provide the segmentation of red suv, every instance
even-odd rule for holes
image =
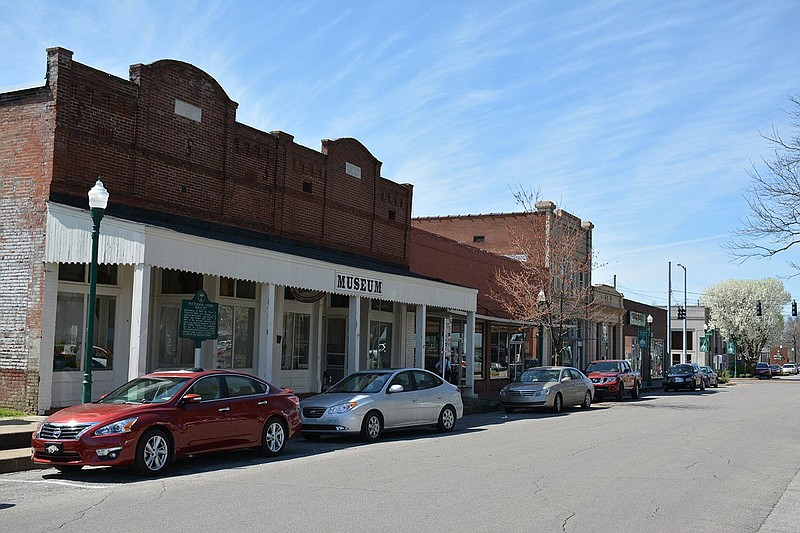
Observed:
[[[301,428],[299,400],[296,396],[253,375],[234,371],[193,369],[156,372],[134,379],[95,402],[73,406],[60,410],[43,421],[32,435],[33,462],[51,465],[62,471],[77,470],[86,465],[101,466],[131,466],[141,475],[157,475],[175,458],[207,452],[237,448],[256,447],[266,456],[274,456],[282,452],[288,440],[298,434]]]

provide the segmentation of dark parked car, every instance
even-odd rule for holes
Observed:
[[[174,458],[214,451],[238,448],[258,448],[265,456],[274,456],[282,452],[288,440],[300,432],[301,426],[299,399],[294,395],[252,375],[234,371],[194,369],[156,372],[136,378],[94,402],[77,405],[60,410],[43,421],[32,435],[33,462],[50,465],[62,471],[78,470],[86,465],[119,467],[132,466],[139,475],[154,475],[160,473]]]
[[[705,388],[712,387],[718,388],[718,375],[716,371],[712,368],[708,366],[702,366],[701,369],[705,382]]]
[[[771,379],[773,374],[771,368],[769,364],[765,362],[758,362],[755,367],[754,371],[754,375],[760,379]]]
[[[783,373],[783,369],[781,365],[775,364],[770,365],[770,367],[773,376],[781,376]]]
[[[705,389],[705,380],[699,366],[695,363],[675,364],[669,371],[663,382],[663,388],[665,392],[671,389],[677,390],[683,388],[695,391],[698,387],[701,391]]]

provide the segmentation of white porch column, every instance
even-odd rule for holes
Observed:
[[[311,327],[309,343],[309,347],[310,351],[309,356],[309,387],[311,392],[320,392],[322,388],[321,373],[322,375],[322,364],[323,342],[322,336],[323,330],[323,316],[325,297],[314,303],[314,309],[311,318]]]
[[[275,312],[276,290],[274,284],[269,283],[267,284],[260,284],[260,310],[261,324],[260,333],[258,337],[258,357],[257,374],[264,379],[271,382],[273,365],[274,349],[277,332],[275,330]]]
[[[474,390],[474,354],[475,348],[474,344],[475,334],[475,312],[468,310],[465,331],[465,348],[466,366],[465,387],[461,395],[468,397],[476,397]]]
[[[416,312],[415,345],[415,366],[418,368],[424,368],[425,362],[425,335],[426,313],[426,305],[416,305]]]
[[[349,296],[349,302],[348,325],[347,367],[345,370],[345,375],[355,372],[359,370],[359,352],[361,344],[361,297],[357,296]]]
[[[39,390],[37,412],[42,414],[51,408],[52,398],[55,333],[58,287],[58,263],[44,265],[44,291],[42,299],[43,304],[42,319],[42,340],[39,364]]]
[[[130,347],[128,366],[128,379],[130,380],[147,373],[147,365],[149,320],[151,273],[153,269],[149,266],[141,263],[134,266],[133,274],[131,310]]]

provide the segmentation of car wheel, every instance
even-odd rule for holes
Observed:
[[[443,408],[439,416],[437,428],[440,432],[449,432],[453,430],[455,426],[456,420],[456,413],[453,407],[448,405]]]
[[[690,387],[690,391],[695,391],[697,387],[696,388],[696,384],[694,380],[692,380]]]
[[[706,385],[704,380],[701,380],[700,389],[702,391],[704,391],[706,389]]]
[[[719,380],[715,381],[714,386],[714,388],[718,388],[718,381]]]
[[[504,411],[507,413],[513,413],[516,411],[516,407],[504,406]]]
[[[383,429],[383,422],[380,414],[376,411],[371,411],[366,415],[362,424],[362,431],[361,429],[362,437],[368,442],[375,442],[380,436]]]
[[[663,391],[665,392],[669,392],[669,388],[667,387],[663,387]]]
[[[631,398],[634,399],[638,399],[640,394],[640,390],[639,387],[638,382],[634,382],[634,387],[631,393]]]
[[[618,391],[616,396],[616,400],[621,402],[622,400],[623,402],[624,394],[624,387],[623,383],[620,383]]]
[[[563,399],[561,394],[557,393],[554,399],[552,410],[555,413],[561,413],[563,409]]]
[[[591,406],[592,400],[591,393],[587,390],[585,394],[583,402],[580,406],[585,409],[589,409]]]
[[[170,441],[168,437],[163,430],[153,428],[145,432],[140,438],[137,445],[134,468],[136,473],[143,476],[150,476],[158,474],[167,466],[172,455],[172,449]]]
[[[313,434],[303,433],[302,434],[303,439],[310,442],[314,442],[320,440],[321,436],[321,435],[317,434]]]
[[[263,429],[261,443],[259,450],[263,455],[270,457],[279,455],[284,449],[286,444],[288,431],[285,422],[275,415],[267,420]]]
[[[63,473],[74,473],[80,471],[83,467],[83,465],[55,465],[54,467],[59,471]]]

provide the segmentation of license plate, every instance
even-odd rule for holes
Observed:
[[[49,455],[58,455],[62,454],[63,450],[63,444],[59,443],[46,443],[44,449],[45,452]]]
[[[674,381],[677,382],[682,382],[684,381],[683,378],[675,378]]]

